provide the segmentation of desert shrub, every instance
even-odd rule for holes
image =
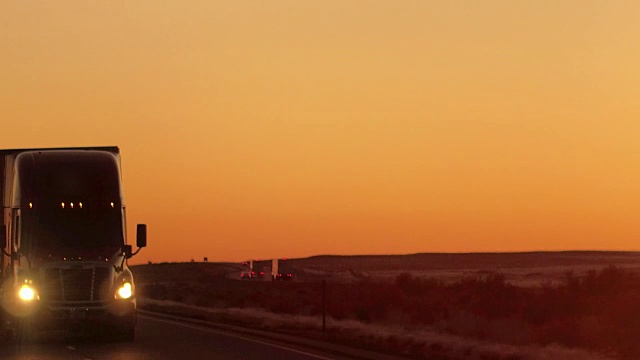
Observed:
[[[615,267],[609,267],[582,275],[567,272],[561,285],[548,284],[535,288],[524,288],[509,284],[501,274],[484,273],[474,278],[467,278],[451,283],[416,277],[408,273],[401,273],[392,282],[363,281],[349,284],[329,283],[326,289],[328,315],[334,319],[351,319],[369,324],[403,326],[414,328],[429,326],[451,334],[512,344],[556,344],[589,348],[619,355],[629,359],[640,358],[640,315],[640,280],[637,275]],[[168,270],[172,265],[157,265],[163,276],[162,282],[147,275],[140,277],[140,295],[150,299],[179,301],[200,306],[227,308],[260,308],[273,313],[319,316],[322,309],[320,283],[281,282],[244,282],[211,276],[200,270],[186,268],[184,276],[198,281],[186,281]],[[389,341],[388,347],[394,347],[393,339]]]

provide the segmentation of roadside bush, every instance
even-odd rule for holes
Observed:
[[[334,319],[355,320],[369,324],[403,326],[409,329],[429,327],[455,335],[509,344],[558,344],[566,346],[589,348],[608,353],[614,353],[625,359],[640,359],[640,314],[640,280],[637,275],[615,267],[610,267],[597,271],[591,271],[581,277],[568,271],[563,284],[526,288],[510,285],[501,274],[487,274],[450,283],[416,277],[408,273],[401,273],[392,282],[377,282],[370,280],[349,284],[337,283],[327,285],[327,314]],[[226,308],[260,308],[273,313],[299,315],[320,316],[322,308],[320,283],[295,283],[245,282],[220,278],[205,280],[201,277],[198,285],[182,280],[167,282],[148,282],[140,285],[140,294],[146,298],[187,302],[202,306]],[[393,339],[387,339],[390,347],[396,346]]]

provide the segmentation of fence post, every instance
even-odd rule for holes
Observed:
[[[326,281],[324,278],[322,281],[322,331],[323,337],[326,336]]]

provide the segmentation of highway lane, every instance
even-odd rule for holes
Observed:
[[[337,356],[322,354],[312,350],[307,350],[288,345],[191,324],[143,316],[139,316],[136,340],[130,343],[106,343],[76,336],[66,336],[61,333],[46,333],[31,343],[19,345],[4,340],[0,342],[0,359],[33,359],[56,360],[60,359],[71,360],[105,360],[110,359],[129,360],[186,359],[236,359],[249,360],[253,359],[314,360],[344,359]]]

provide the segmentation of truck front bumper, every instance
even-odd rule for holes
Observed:
[[[16,324],[27,321],[34,330],[67,330],[83,328],[102,327],[126,327],[135,326],[136,322],[136,304],[135,299],[129,299],[125,300],[114,300],[106,302],[75,304],[33,304],[34,310],[30,312],[25,312],[29,315],[17,317],[13,319]]]

